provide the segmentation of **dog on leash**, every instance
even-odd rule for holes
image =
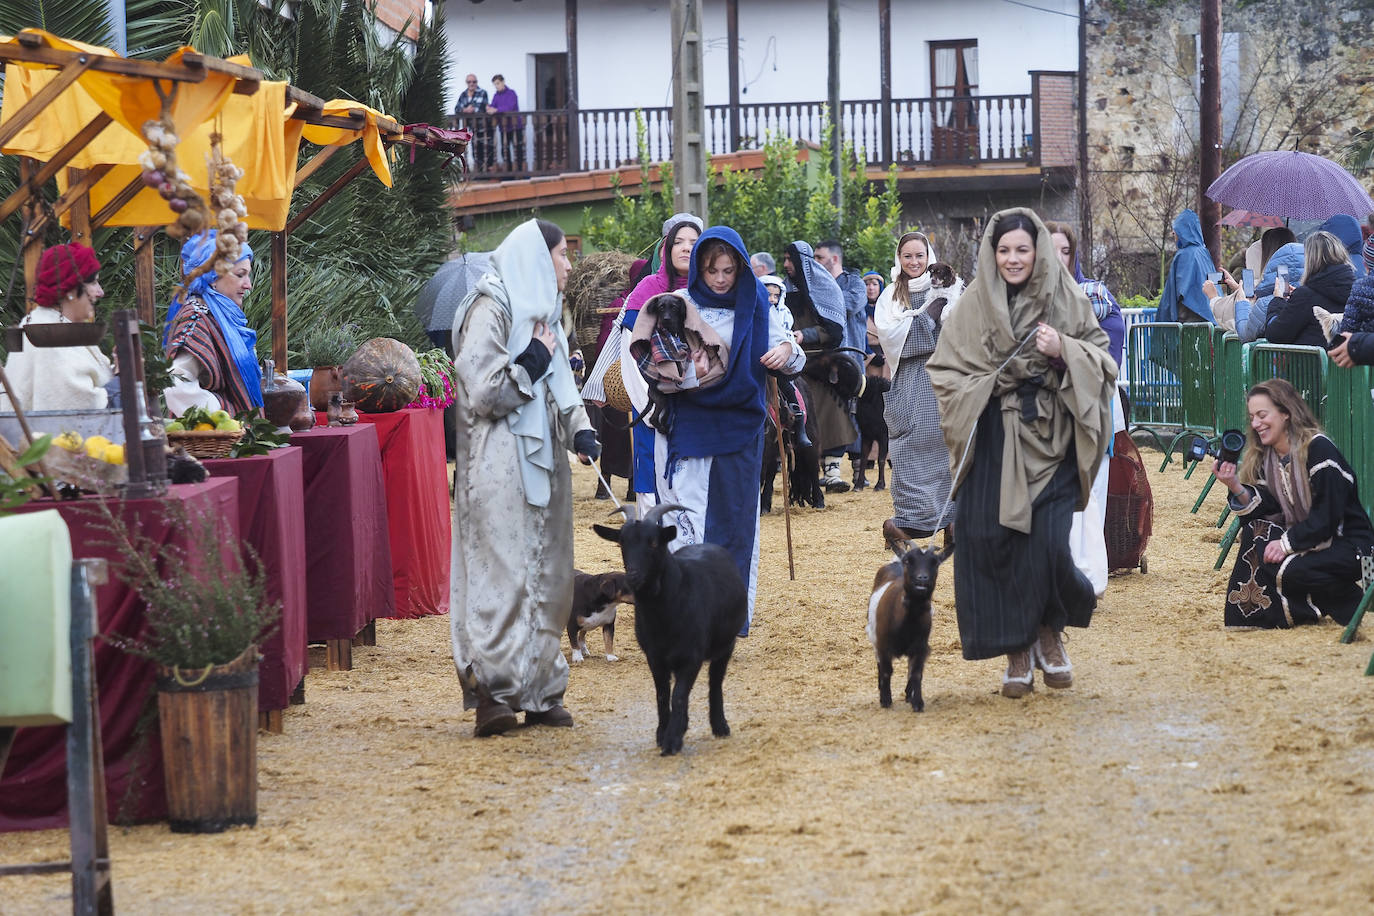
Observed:
[[[624,572],[589,574],[574,569],[574,583],[573,600],[567,628],[572,662],[579,663],[589,655],[586,643],[586,632],[597,626],[602,628],[603,645],[607,661],[619,661],[614,652],[614,628],[618,605],[635,603]]]

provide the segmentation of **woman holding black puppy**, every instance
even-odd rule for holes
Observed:
[[[1230,489],[1230,506],[1242,520],[1239,555],[1227,588],[1224,620],[1227,627],[1287,628],[1327,617],[1348,624],[1362,596],[1360,556],[1368,556],[1374,546],[1374,530],[1359,500],[1356,478],[1348,462],[1322,430],[1305,402],[1289,382],[1272,378],[1250,389],[1248,399],[1250,427],[1240,464],[1217,461],[1214,466],[1215,477]]]
[[[759,495],[759,470],[762,460],[766,372],[771,370],[794,375],[805,364],[805,355],[775,316],[765,289],[749,268],[749,255],[739,235],[731,228],[717,226],[703,233],[692,251],[687,292],[704,322],[717,333],[729,353],[724,375],[717,384],[670,395],[675,402],[670,430],[654,434],[656,485],[659,501],[687,507],[670,516],[679,533],[671,548],[697,543],[716,543],[729,551],[749,591],[749,622],[752,618],[757,579]]]

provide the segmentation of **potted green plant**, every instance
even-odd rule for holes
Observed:
[[[255,825],[257,817],[256,739],[258,720],[258,644],[280,613],[279,602],[267,603],[266,575],[252,548],[225,549],[219,521],[208,513],[191,515],[179,503],[168,503],[167,524],[184,530],[187,548],[160,542],[130,527],[100,499],[108,540],[118,555],[116,574],[146,602],[144,624],[139,634],[106,634],[105,639],[120,648],[157,664],[158,713],[169,824],[174,832],[220,832],[234,825]]]
[[[331,394],[342,390],[341,367],[357,349],[360,343],[355,326],[349,324],[339,325],[322,324],[309,330],[302,339],[300,352],[305,365],[313,370],[309,387],[311,406],[317,410],[327,410]]]

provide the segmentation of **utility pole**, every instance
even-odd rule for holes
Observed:
[[[703,68],[702,19],[700,0],[671,0],[671,30],[673,73],[673,159],[675,182],[675,205],[677,209],[697,215],[704,223],[708,222],[706,173],[705,116],[703,93]]]
[[[827,93],[829,112],[832,128],[832,160],[830,165],[834,178],[833,200],[837,211],[837,232],[839,219],[843,204],[842,183],[843,152],[840,89],[839,0],[828,0],[828,66]]]
[[[1079,45],[1077,86],[1078,90],[1078,194],[1080,218],[1080,243],[1078,248],[1080,258],[1090,276],[1101,276],[1101,271],[1094,272],[1091,191],[1089,174],[1087,119],[1088,102],[1087,97],[1087,29],[1086,0],[1079,0],[1078,41]]]
[[[1220,73],[1221,41],[1221,0],[1203,0],[1201,7],[1199,85],[1200,89],[1199,152],[1200,157],[1199,212],[1205,242],[1214,264],[1220,264],[1220,206],[1205,195],[1208,187],[1219,177],[1221,169],[1221,96]]]

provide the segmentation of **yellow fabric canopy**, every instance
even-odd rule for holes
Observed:
[[[376,118],[388,116],[350,99],[327,101],[323,114],[347,118],[353,110],[363,110],[366,122],[361,130],[306,124],[290,117],[296,106],[287,104],[285,82],[263,81],[253,96],[234,95],[235,77],[211,69],[200,82],[160,83],[171,95],[169,114],[181,141],[176,148],[179,164],[197,191],[208,199],[207,154],[212,130],[222,133],[225,156],[246,172],[235,187],[248,206],[247,225],[254,229],[281,230],[286,225],[301,139],[323,146],[343,145],[361,139],[367,159],[377,177],[390,188],[392,176]],[[97,212],[140,175],[138,156],[148,148],[140,130],[145,121],[161,117],[162,103],[151,79],[91,70],[83,74],[20,131],[0,152],[48,161],[83,127],[104,111],[114,120],[67,165],[86,170],[103,163],[115,166],[89,191],[91,212]],[[44,64],[11,63],[6,66],[1,125],[60,72]],[[177,217],[154,189],[145,188],[109,219],[105,225],[166,225]],[[64,39],[36,29],[24,31],[41,36],[51,48],[113,57],[118,55],[108,49]],[[176,64],[191,48],[181,48],[166,60]],[[67,190],[66,170],[58,174],[59,189]],[[251,67],[246,55],[227,60]],[[16,42],[14,37],[0,37],[0,42]]]
[[[247,206],[246,224],[252,229],[282,230],[287,220],[301,135],[302,123],[289,119],[285,100],[286,82],[264,81],[253,96],[231,95],[216,115],[193,129],[177,146],[178,163],[202,198],[209,200],[208,159],[211,132],[220,130],[224,154],[245,173],[235,186]],[[153,188],[144,188],[109,220],[106,225],[160,225],[174,221],[176,216]],[[90,190],[90,210],[97,212],[124,187],[140,177],[141,167],[135,164],[118,164]],[[121,159],[121,163],[134,162],[145,147],[140,141],[131,159]],[[59,185],[65,190],[65,175],[59,177]]]
[[[306,125],[303,133],[304,139],[312,143],[323,146],[343,145],[362,138],[365,155],[379,180],[388,187],[392,187],[392,177],[388,161],[387,151],[383,146],[376,117],[389,117],[383,113],[353,100],[335,99],[325,103],[323,113],[328,116],[348,117],[353,110],[362,110],[367,122],[364,128],[357,130],[318,125]]]
[[[146,146],[139,133],[144,122],[160,116],[163,106],[151,79],[88,69],[24,128],[0,152],[48,161],[72,136],[104,110],[114,121],[69,164],[73,167],[87,168],[100,163],[136,162],[136,157]],[[179,136],[217,113],[233,92],[235,78],[230,75],[210,70],[201,82],[163,83],[164,88],[175,86],[169,114]],[[0,109],[0,125],[58,75],[49,65],[15,62],[6,65],[3,105]],[[114,51],[61,38],[30,28],[24,32],[42,36],[53,49],[117,57]],[[168,58],[167,63],[179,63],[182,55],[194,49],[181,48]],[[235,61],[247,65],[246,57]]]

